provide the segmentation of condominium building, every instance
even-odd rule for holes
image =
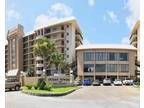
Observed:
[[[15,29],[9,30],[8,35],[8,46],[7,44],[5,48],[9,53],[6,53],[6,72],[10,73],[15,69],[26,72],[29,67],[35,67],[36,71],[37,76],[38,75],[42,74],[43,70],[43,58],[39,57],[35,57],[33,53],[33,47],[37,39],[37,38],[45,36],[46,37],[55,43],[56,46],[59,53],[63,55],[67,63],[71,64],[76,61],[75,58],[75,48],[82,44],[83,39],[82,34],[82,33],[77,22],[75,18],[71,17],[72,18],[68,18],[57,21],[56,22],[50,23],[45,26],[44,26],[37,28],[31,32],[27,33],[24,36],[23,30],[21,25],[18,25]],[[53,75],[55,71],[55,66],[52,66],[46,71],[50,73],[49,74]],[[15,62],[16,67],[17,65],[21,66],[19,67],[12,68],[14,64],[11,60],[13,56],[13,59],[19,60],[19,62]],[[13,31],[18,31],[14,34],[12,34]],[[13,52],[17,52],[17,55],[13,54]],[[8,54],[9,58],[7,60],[7,56]],[[14,51],[11,50],[13,49]]]
[[[134,46],[134,48],[135,46],[137,50],[136,61],[136,74],[138,79],[140,76],[140,21],[137,21],[133,29],[132,30],[131,35],[130,33],[130,37],[129,41],[130,39],[130,44]]]
[[[135,62],[136,48],[130,45],[112,45],[108,44],[108,45],[103,44],[101,45],[82,45],[76,48],[77,62],[77,75],[78,79],[82,79],[81,80],[89,78],[93,80],[97,79],[101,80],[105,78],[111,78],[113,81],[115,78],[119,78],[123,79],[128,77],[129,78],[135,79]]]

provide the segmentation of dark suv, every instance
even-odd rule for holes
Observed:
[[[20,90],[21,84],[19,80],[17,79],[19,78],[7,78],[5,81],[5,89],[9,89],[10,90],[15,89],[16,91]]]

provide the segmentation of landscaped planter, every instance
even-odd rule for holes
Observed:
[[[81,87],[74,89],[64,92],[54,92],[40,93],[33,93],[29,91],[23,90],[22,89],[22,93],[23,93],[36,96],[63,96],[73,92],[76,90],[80,89]]]

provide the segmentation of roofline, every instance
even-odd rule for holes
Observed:
[[[47,25],[40,27],[37,28],[30,32],[27,32],[24,36],[24,37],[27,36],[31,35],[35,33],[35,31],[48,27],[50,27],[63,24],[70,22],[68,23],[73,23],[75,26],[80,32],[82,35],[82,32],[77,21],[75,17],[71,17],[66,19],[61,19],[64,21],[57,22],[53,24]]]
[[[75,24],[76,28],[78,28],[81,33],[82,33],[82,32],[77,21],[75,17],[71,17],[67,18],[59,19],[64,21],[57,22],[53,24],[47,25],[34,29],[34,31],[36,31],[40,29],[43,29],[44,28],[53,26],[63,24],[69,22]]]
[[[91,47],[87,46],[86,48],[86,46],[82,45],[74,49],[77,50],[91,50],[102,49],[109,50],[107,49],[118,50],[135,50],[136,52],[137,48],[135,48],[135,47],[130,45],[127,47],[128,46],[122,47],[113,47],[109,46],[111,47],[107,47],[101,46],[103,47],[99,46],[95,46]],[[78,48],[82,46],[83,46],[85,47],[80,48]],[[129,46],[131,47],[133,48],[129,48]],[[111,45],[111,44],[110,43],[110,45]],[[123,45],[123,44],[122,43],[122,45]]]
[[[84,48],[80,49],[74,48],[77,50],[75,51],[84,50],[91,50],[102,49],[109,50],[107,49],[116,50],[132,50],[136,51],[137,49],[124,48]]]

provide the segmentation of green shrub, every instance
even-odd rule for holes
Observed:
[[[37,89],[38,89],[37,85],[35,85],[34,88]]]
[[[44,78],[40,78],[37,83],[37,89],[42,90],[46,90],[50,91],[52,87],[52,84],[51,84],[44,80]]]
[[[37,88],[40,90],[44,90],[45,88],[46,83],[44,79],[45,78],[40,78],[37,83]]]
[[[46,81],[45,90],[51,91],[52,88],[52,84],[51,84],[47,82]]]
[[[32,89],[32,85],[26,85],[26,86],[30,91]]]

